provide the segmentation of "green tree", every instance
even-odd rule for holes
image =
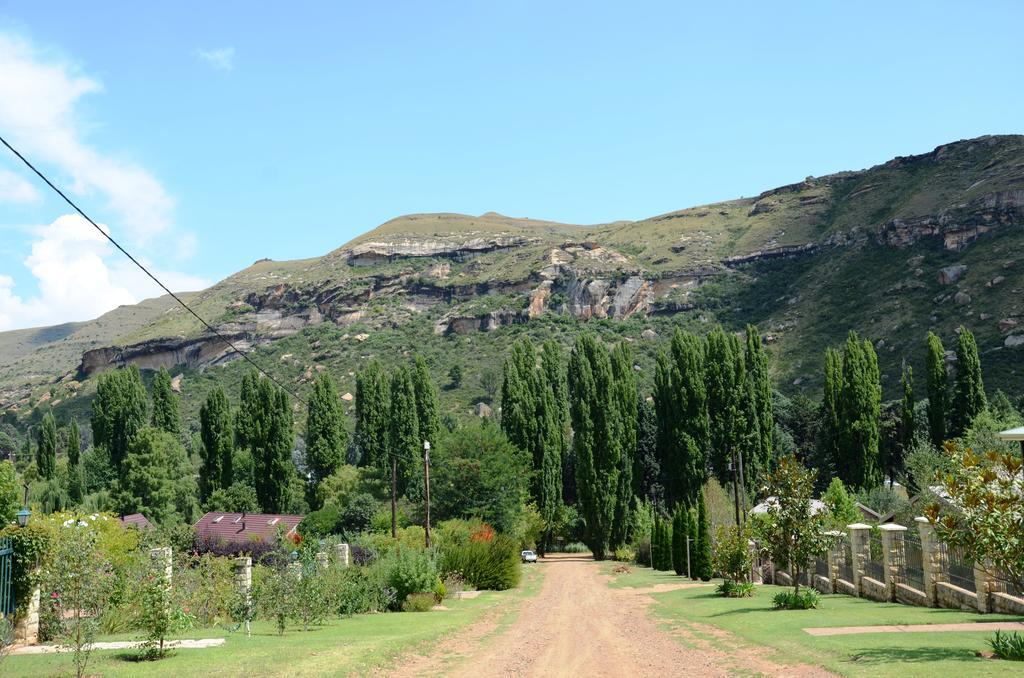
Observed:
[[[341,401],[333,379],[325,372],[318,375],[313,387],[313,392],[307,403],[306,444],[306,461],[311,477],[311,497],[316,497],[316,489],[322,481],[336,471],[344,461],[347,442],[347,432],[344,425]]]
[[[881,469],[879,451],[880,437],[879,424],[881,395],[880,374],[874,349],[869,340],[861,341],[856,333],[851,330],[844,348],[842,362],[842,384],[840,393],[839,416],[838,455],[834,463],[837,474],[847,486],[868,490],[881,482]]]
[[[72,419],[67,430],[67,453],[69,465],[77,466],[80,460],[81,438],[76,418]]]
[[[744,468],[748,491],[761,487],[763,477],[767,474],[774,456],[774,444],[775,428],[773,396],[768,357],[756,326],[746,325],[746,348],[745,359],[746,365],[748,414],[747,419],[751,421],[748,452],[744,459]]]
[[[114,501],[119,511],[124,514],[142,513],[157,524],[166,524],[181,521],[191,522],[196,492],[196,487],[184,447],[175,435],[154,427],[147,427],[140,430],[133,439],[123,463],[123,474],[117,485]]]
[[[975,417],[986,408],[987,403],[977,345],[973,334],[967,328],[960,326],[957,348],[957,361],[952,408],[952,425],[951,436],[959,437],[970,427]]]
[[[578,337],[570,358],[568,373],[571,418],[573,427],[579,507],[586,524],[585,541],[598,561],[606,557],[611,539],[621,464],[621,440],[617,433],[619,412],[613,401],[614,383],[610,357],[607,350],[593,334],[587,333]]]
[[[201,464],[199,472],[199,488],[201,500],[204,504],[215,491],[230,487],[234,481],[233,464],[234,442],[234,430],[227,395],[219,385],[210,393],[200,409]]]
[[[562,478],[561,488],[556,492],[560,502],[574,502],[576,497],[574,455],[569,445],[570,422],[565,360],[558,342],[553,339],[549,339],[544,342],[541,357],[541,369],[545,386],[551,392],[555,406],[554,418],[557,429],[557,458]]]
[[[912,366],[906,365],[901,376],[902,399],[900,407],[900,423],[899,432],[900,438],[898,446],[899,456],[897,460],[890,459],[888,465],[888,474],[890,479],[895,478],[897,472],[902,471],[904,466],[904,461],[913,448],[916,435],[914,386]]]
[[[21,507],[21,499],[15,469],[13,463],[4,459],[0,464],[0,525],[7,525],[14,521],[17,512]]]
[[[121,467],[131,441],[135,435],[147,423],[147,394],[137,367],[132,365],[125,368],[104,372],[98,380],[96,395],[91,404],[92,411],[91,422],[94,447],[105,447],[109,454],[111,464],[116,473],[120,475]]]
[[[421,356],[416,356],[414,363],[414,368],[411,375],[415,393],[418,428],[421,442],[426,441],[436,442],[439,436],[440,424],[437,388],[432,379],[425,361]]]
[[[635,500],[633,476],[634,459],[637,443],[637,386],[631,351],[628,343],[622,342],[614,347],[611,353],[611,362],[613,382],[612,405],[617,411],[615,419],[616,423],[615,433],[619,439],[620,459],[613,522],[611,536],[611,546],[613,550],[627,543]]]
[[[151,396],[152,406],[151,425],[178,436],[181,436],[181,419],[178,399],[172,388],[172,381],[170,375],[165,367],[161,367],[154,377]]]
[[[664,502],[664,487],[661,481],[661,471],[657,455],[658,424],[652,399],[648,400],[637,394],[637,443],[634,455],[634,467],[633,474],[635,493],[642,500],[646,500],[657,506],[662,506]]]
[[[824,389],[821,409],[818,452],[817,456],[818,468],[828,475],[833,475],[836,471],[836,464],[840,456],[839,443],[843,377],[842,373],[843,365],[841,353],[832,348],[827,348],[825,352],[824,369]]]
[[[695,502],[699,489],[707,478],[707,451],[709,436],[707,396],[704,378],[704,356],[702,343],[695,335],[677,330],[672,339],[669,353],[662,352],[658,358],[655,376],[655,406],[658,424],[658,459],[665,482],[666,504],[673,507],[680,503],[691,504]]]
[[[390,423],[387,448],[395,465],[397,490],[399,494],[405,494],[409,480],[420,459],[422,441],[419,430],[415,389],[409,369],[403,365],[394,370],[390,386],[391,404],[388,419]]]
[[[51,412],[47,412],[44,416],[37,434],[36,463],[40,477],[48,480],[53,478],[56,471],[57,430],[54,418]]]
[[[389,399],[389,387],[388,376],[378,361],[372,360],[358,373],[356,381],[355,414],[356,421],[354,438],[359,454],[359,465],[366,466],[389,467],[390,463],[387,454]]]
[[[748,428],[744,410],[745,402],[749,402],[745,388],[746,382],[744,356],[737,337],[717,327],[706,337],[705,360],[705,382],[707,389],[707,407],[709,418],[710,465],[715,476],[723,486],[728,487],[733,481],[733,465],[744,450],[745,438]],[[755,420],[751,425],[758,425]]]
[[[237,414],[235,430],[238,447],[248,450],[253,460],[253,476],[256,493],[262,510],[268,513],[283,513],[288,503],[290,485],[295,472],[291,456],[294,445],[293,423],[288,396],[285,391],[253,370],[243,377],[239,410]]]
[[[933,446],[940,449],[946,438],[946,423],[948,408],[948,377],[945,356],[945,350],[939,337],[930,331],[927,338],[926,367],[928,403],[927,410],[930,436]]]
[[[456,389],[461,386],[463,379],[463,367],[459,364],[453,364],[448,373],[449,381],[449,387],[452,389]]]
[[[672,555],[673,569],[677,575],[681,575],[688,574],[687,569],[687,539],[690,531],[687,524],[688,520],[688,509],[683,506],[677,508],[673,518],[672,541]]]
[[[694,577],[708,582],[713,575],[712,547],[709,516],[703,488],[699,492],[697,504],[697,519],[695,527],[696,534],[695,545],[695,553],[692,557],[692,566]]]
[[[840,478],[833,478],[825,492],[822,496],[822,500],[828,510],[828,528],[845,532],[847,525],[860,521],[861,515],[857,508],[855,499],[847,491]]]

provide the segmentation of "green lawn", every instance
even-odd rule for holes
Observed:
[[[878,603],[842,595],[823,596],[820,609],[807,611],[778,611],[771,609],[771,598],[783,587],[759,586],[756,597],[745,599],[726,599],[716,595],[712,588],[685,589],[654,594],[653,614],[669,623],[686,621],[712,625],[729,631],[744,642],[777,649],[772,659],[782,663],[806,663],[820,665],[840,674],[850,676],[874,676],[899,672],[901,678],[916,676],[957,676],[971,674],[980,676],[1021,675],[1024,667],[1021,663],[977,658],[975,652],[989,650],[986,641],[991,632],[885,633],[814,637],[801,630],[806,627],[924,624],[996,621],[1024,621],[1019,617]],[[688,581],[667,573],[656,573],[648,568],[634,568],[630,574],[613,576],[612,587],[646,587],[661,583]]]
[[[345,619],[334,618],[322,626],[304,633],[300,627],[290,626],[283,636],[279,636],[271,622],[255,621],[250,639],[241,632],[230,633],[219,629],[200,629],[182,635],[189,638],[227,637],[225,646],[205,649],[180,650],[167,659],[156,662],[137,662],[129,660],[130,651],[95,651],[86,672],[91,675],[114,676],[160,675],[249,676],[336,675],[365,674],[374,668],[387,667],[408,652],[437,646],[439,639],[480,619],[487,613],[524,597],[535,595],[540,588],[541,568],[525,567],[521,588],[505,592],[485,592],[472,600],[445,600],[444,605],[448,610],[423,613],[392,613],[359,615]],[[7,657],[0,665],[0,674],[6,677],[66,675],[73,672],[71,654]],[[498,610],[500,624],[513,613]],[[111,636],[100,640],[125,640],[131,637]]]

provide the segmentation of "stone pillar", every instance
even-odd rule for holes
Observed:
[[[902,534],[908,529],[904,526],[890,523],[878,526],[881,532],[883,553],[883,570],[888,599],[892,601],[896,600],[896,583],[905,580],[905,572],[900,570],[901,564],[905,564],[905,545]]]
[[[1006,585],[1000,585],[995,579],[990,572],[991,568],[986,569],[982,563],[975,562],[973,568],[977,599],[977,608],[980,613],[987,613],[992,611],[991,598],[991,594],[1002,588],[1004,589]]]
[[[837,530],[826,532],[833,540],[827,554],[827,561],[832,593],[839,592],[837,581],[840,577],[840,567],[845,558],[843,538],[847,535]]]
[[[756,542],[752,540],[748,540],[748,550],[751,560],[750,583],[760,584],[763,583],[763,574],[758,564],[759,560],[757,550],[757,546]]]
[[[161,548],[155,548],[150,550],[150,554],[151,562],[155,571],[162,572],[168,587],[172,584],[172,547],[163,547]]]
[[[37,585],[33,590],[24,614],[19,616],[16,622],[14,630],[14,639],[17,644],[34,645],[38,643],[39,639],[40,590]]]
[[[938,599],[937,582],[948,582],[947,556],[940,547],[934,527],[926,517],[915,518],[921,538],[923,579],[926,597],[930,606],[939,607]]]
[[[862,596],[862,579],[865,574],[866,564],[870,558],[870,543],[869,539],[871,526],[863,523],[857,523],[846,526],[850,537],[853,573],[855,592],[857,596]]]
[[[252,588],[252,561],[251,557],[241,557],[234,559],[232,564],[233,572],[236,584],[244,602],[244,622],[247,638],[251,633],[250,622],[252,614],[251,608],[252,604],[251,592]]]
[[[350,549],[348,543],[341,543],[336,545],[338,564],[342,567],[348,567],[350,563]]]
[[[329,564],[329,555],[327,550],[323,549],[318,551],[316,555],[316,561],[318,568],[322,570],[326,570]]]

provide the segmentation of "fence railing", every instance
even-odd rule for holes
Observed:
[[[854,582],[853,565],[853,560],[851,546],[849,539],[844,537],[841,540],[838,550],[841,555],[838,564],[839,578],[852,584]]]
[[[958,548],[943,544],[939,547],[945,552],[949,582],[963,589],[976,593],[976,585],[974,573],[974,560]]]
[[[880,582],[885,582],[881,537],[877,534],[871,534],[869,542],[870,546],[870,557],[865,564],[865,575]]]
[[[828,578],[830,577],[829,565],[827,559],[820,558],[816,558],[815,569],[816,574],[823,577]]]
[[[923,550],[919,535],[908,531],[903,537],[903,559],[901,571],[903,575],[903,583],[919,591],[925,591],[924,581]]]

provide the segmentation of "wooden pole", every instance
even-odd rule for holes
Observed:
[[[391,534],[392,538],[396,538],[397,534],[396,528],[397,518],[396,506],[397,494],[397,458],[392,455],[391,478]]]
[[[745,492],[745,482],[743,460],[743,451],[741,446],[737,452],[739,467],[739,490],[742,491],[742,510],[740,513],[740,517],[743,522],[738,522],[737,526],[745,524],[747,507],[747,496]]]
[[[429,475],[429,466],[430,462],[429,457],[430,443],[425,441],[424,444],[424,475],[425,497],[425,544],[428,549],[431,545],[430,538],[430,498]]]

